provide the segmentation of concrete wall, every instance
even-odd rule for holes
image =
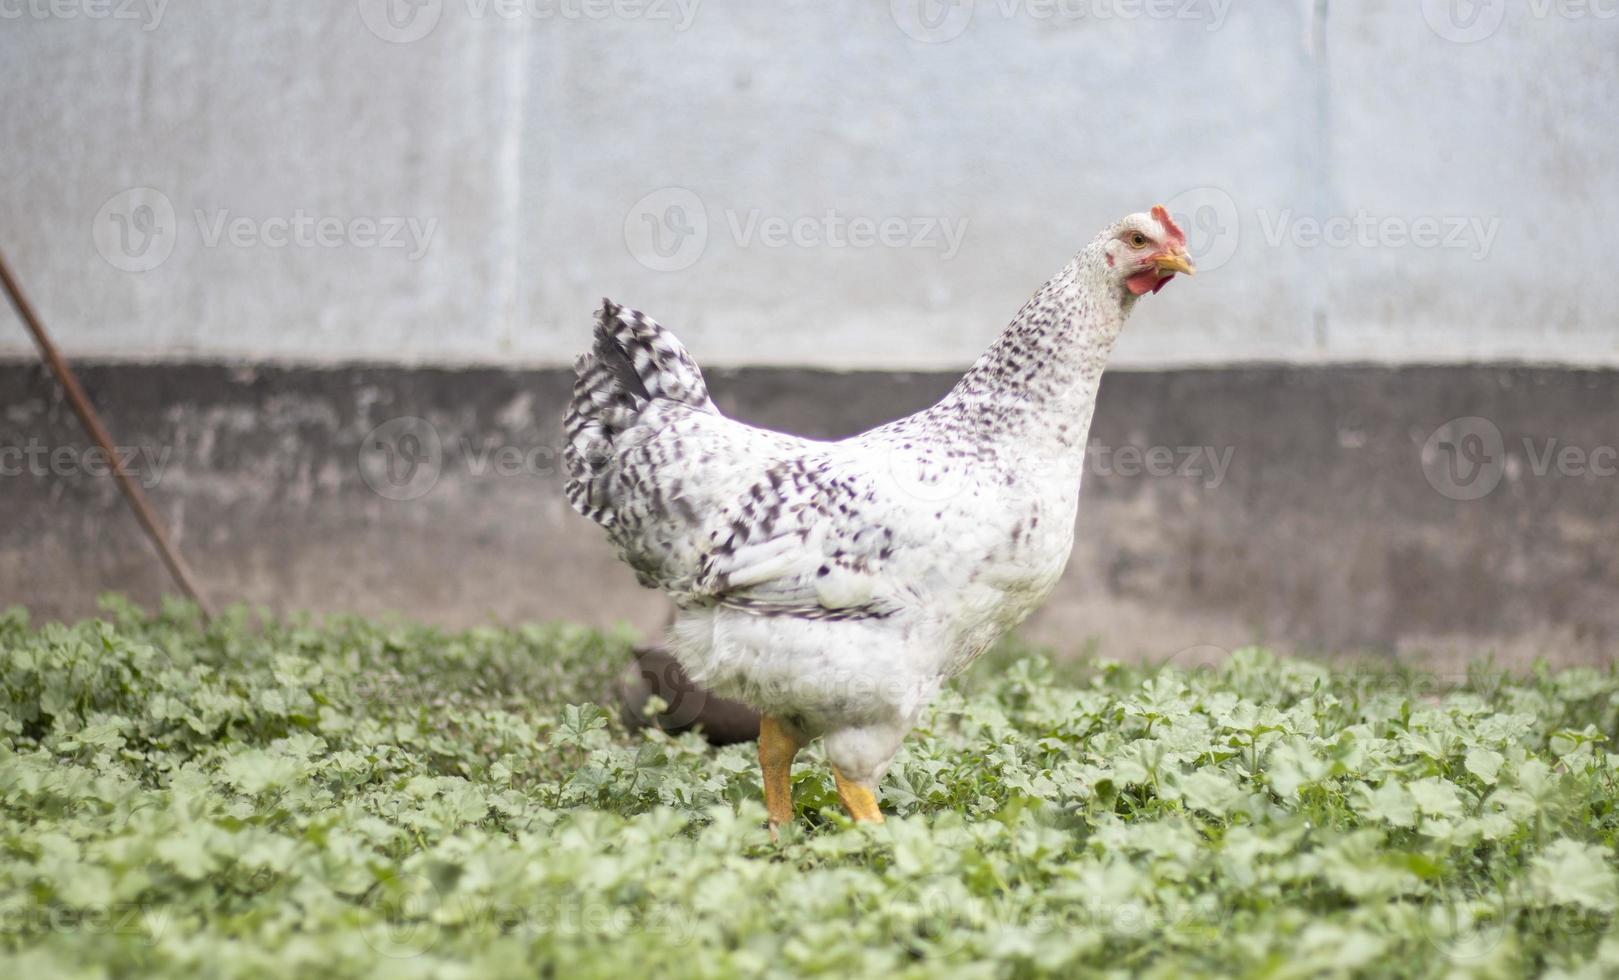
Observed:
[[[366,0],[314,3],[187,0],[0,0],[0,243],[111,423],[214,598],[320,611],[397,612],[445,623],[556,617],[657,627],[667,608],[614,561],[597,529],[566,511],[551,462],[570,362],[604,293],[674,325],[704,365],[724,410],[811,436],[844,434],[921,407],[943,390],[1037,285],[1105,222],[1163,200],[1183,219],[1204,272],[1143,304],[1104,386],[1073,565],[1032,635],[1125,656],[1196,657],[1258,639],[1291,648],[1602,659],[1619,636],[1614,407],[1619,401],[1619,277],[1609,272],[1619,212],[1619,0],[728,0]],[[48,616],[82,616],[108,588],[150,600],[170,586],[11,315],[0,307],[0,599]],[[443,449],[425,489],[378,483],[375,446],[402,446],[409,418],[427,419]],[[1168,473],[1144,468],[1155,449],[1172,457]]]
[[[1105,377],[1096,415],[1073,557],[1058,591],[1027,627],[1032,638],[1120,657],[1204,659],[1257,640],[1285,649],[1392,653],[1449,664],[1490,655],[1515,663],[1536,655],[1563,662],[1611,659],[1619,636],[1619,523],[1612,518],[1619,468],[1612,408],[1619,400],[1619,372],[1458,367],[1390,369],[1359,367],[1124,372]],[[414,619],[460,625],[560,617],[604,625],[624,619],[655,636],[669,607],[614,558],[598,528],[567,509],[555,460],[569,371],[127,365],[86,367],[85,384],[117,424],[117,438],[214,600],[262,603],[278,610],[400,612]],[[16,393],[0,417],[0,606],[22,603],[40,617],[92,614],[96,591],[115,588],[148,603],[172,587],[47,375],[38,365],[0,364],[0,390]],[[709,372],[722,411],[758,424],[825,437],[846,435],[929,404],[953,382],[953,374],[746,369]]]
[[[1619,212],[1619,135],[1612,110],[1619,81],[1619,8],[1610,0],[916,0],[770,3],[700,0],[374,0],[314,3],[189,0],[0,0],[0,58],[8,91],[0,125],[0,241],[70,354],[119,357],[558,365],[580,347],[597,297],[608,293],[674,324],[704,363],[944,369],[970,361],[1030,291],[1106,221],[1163,200],[1184,217],[1207,274],[1165,292],[1134,323],[1118,357],[1124,366],[1330,361],[1619,363],[1619,277],[1607,274]],[[0,354],[30,353],[8,310],[0,313]]]

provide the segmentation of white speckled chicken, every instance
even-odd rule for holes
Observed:
[[[725,417],[714,407],[697,364],[671,333],[639,312],[604,301],[592,350],[576,361],[577,378],[565,424],[568,499],[576,510],[600,524],[642,584],[668,593],[678,608],[671,649],[695,682],[761,710],[759,750],[771,828],[791,819],[790,762],[807,741],[823,735],[841,800],[855,820],[882,821],[874,792],[906,734],[943,681],[960,671],[1047,598],[1071,550],[1085,446],[1101,374],[1122,327],[1140,296],[1192,270],[1183,235],[1162,206],[1109,226],[1038,291],[950,393],[925,411],[839,442],[814,441],[759,429]]]

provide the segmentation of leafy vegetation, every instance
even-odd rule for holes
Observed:
[[[712,749],[696,737],[623,732],[597,702],[628,655],[627,639],[560,625],[449,634],[396,622],[257,623],[241,612],[205,628],[182,606],[150,618],[112,602],[105,620],[34,629],[20,610],[0,615],[0,971],[9,976],[723,976],[795,974],[1017,976],[1084,973],[1159,976],[1613,976],[1619,967],[1614,735],[1619,681],[1611,670],[1538,671],[1517,679],[1481,670],[1451,685],[1409,672],[1340,669],[1243,650],[1217,668],[1049,662],[1003,655],[939,698],[883,785],[884,827],[849,826],[815,748],[794,776],[801,819],[770,843],[751,746]]]

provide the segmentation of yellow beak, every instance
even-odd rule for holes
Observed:
[[[1166,252],[1155,257],[1154,261],[1157,271],[1164,274],[1179,273],[1190,276],[1195,274],[1195,267],[1184,252]]]

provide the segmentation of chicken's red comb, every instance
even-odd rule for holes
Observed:
[[[1186,244],[1186,236],[1174,221],[1163,205],[1155,205],[1152,209],[1151,214],[1165,229],[1172,240],[1181,245]]]

